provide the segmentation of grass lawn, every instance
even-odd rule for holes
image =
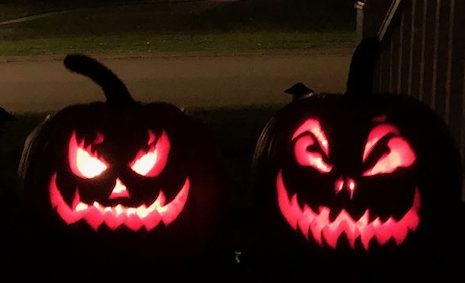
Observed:
[[[0,25],[0,56],[51,54],[64,54],[76,52],[95,54],[96,53],[113,54],[198,51],[237,51],[283,49],[306,49],[351,48],[355,45],[355,36],[350,18],[341,22],[337,13],[329,12],[307,18],[294,16],[295,10],[285,10],[279,18],[274,12],[253,10],[248,6],[240,6],[229,3],[201,2],[173,4],[159,3],[149,4],[102,6],[89,8],[89,2],[82,1],[81,5],[65,13],[38,19],[28,22]],[[27,9],[18,5],[14,6],[3,4],[7,10],[0,12],[0,19],[11,19],[10,15],[23,16],[28,13],[33,14],[53,10],[49,5],[38,6]],[[67,9],[61,3],[54,10]]]
[[[232,33],[180,34],[150,34],[146,33],[134,34],[127,33],[122,35],[84,35],[43,38],[30,38],[0,41],[0,56],[59,54],[77,53],[98,54],[119,54],[167,52],[206,51],[243,51],[283,49],[319,49],[352,48],[354,44],[354,35],[350,33],[305,33],[299,32],[295,33],[251,32],[236,32]]]

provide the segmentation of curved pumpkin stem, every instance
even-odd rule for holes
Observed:
[[[346,95],[361,96],[367,96],[373,94],[373,84],[375,68],[379,54],[380,48],[380,43],[377,38],[364,38],[359,44],[355,50],[352,57],[348,78],[347,85]]]
[[[108,68],[96,60],[85,55],[77,54],[73,54],[71,55],[67,55],[64,60],[64,65],[71,71],[88,77],[101,86],[105,94],[107,100],[106,103],[112,105],[121,105],[135,103],[124,83]]]

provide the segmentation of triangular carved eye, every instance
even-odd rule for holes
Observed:
[[[89,179],[94,178],[102,174],[108,167],[107,163],[95,153],[92,150],[92,145],[84,146],[84,141],[79,141],[79,143],[77,139],[74,131],[69,141],[68,157],[71,170],[74,174],[82,178]],[[99,134],[98,133],[97,140],[99,143],[103,141],[103,135]]]
[[[400,136],[398,129],[392,125],[386,123],[376,126],[370,133],[364,150],[363,161],[366,162],[368,158],[375,149],[384,145],[387,148],[385,152],[376,162],[376,163],[363,173],[363,176],[372,176],[380,174],[386,174],[391,173],[400,168],[410,167],[416,161],[416,156],[408,141],[404,137]]]
[[[170,142],[164,130],[159,138],[152,131],[148,131],[149,137],[148,144],[150,149],[146,150],[144,149],[139,151],[135,159],[131,162],[130,166],[133,171],[140,175],[150,177],[155,177],[159,175],[163,170],[166,164],[168,156],[170,149]]]
[[[312,118],[305,121],[295,132],[292,139],[294,142],[294,155],[298,164],[302,166],[308,166],[313,168],[322,173],[328,173],[332,170],[333,166],[327,163],[329,152],[329,147],[327,138],[318,120]]]

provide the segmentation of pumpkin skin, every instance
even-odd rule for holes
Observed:
[[[407,96],[379,95],[362,99],[338,95],[315,95],[306,99],[294,101],[276,114],[263,131],[257,146],[254,162],[254,200],[258,213],[257,220],[268,233],[259,238],[280,243],[281,249],[289,249],[305,258],[321,255],[326,258],[381,257],[399,254],[428,253],[437,248],[443,250],[455,236],[443,232],[442,227],[447,226],[453,231],[460,221],[458,215],[460,204],[461,173],[459,155],[445,126],[427,107]],[[389,173],[367,174],[381,162],[382,156],[390,151],[400,153],[402,149],[389,148],[388,144],[399,140],[408,143],[407,147],[414,156],[413,160],[406,160]],[[327,139],[327,157],[317,141],[315,131],[300,133],[300,139],[293,139],[298,129],[308,121],[319,121]],[[373,149],[373,155],[364,160],[368,137],[382,125],[398,130],[397,134],[389,133],[380,139]],[[304,152],[308,161],[313,153],[323,157],[322,165],[316,162],[310,167],[309,162],[304,165],[295,156],[299,150]],[[364,234],[376,221],[380,224],[388,222],[390,218],[405,225],[389,231],[389,224],[384,224],[383,231],[372,227],[371,234]],[[305,144],[299,148],[299,143],[305,142],[306,137],[313,137],[314,143]],[[314,215],[306,219],[305,206],[309,207]],[[298,217],[292,213],[299,207]],[[404,230],[398,235],[396,229]],[[339,228],[338,232],[330,231]],[[320,222],[314,219],[320,217]]]
[[[162,125],[152,124],[142,126],[140,132],[132,125],[138,121],[152,121],[153,114],[137,114],[142,113],[164,112],[156,108],[145,107],[119,116],[117,120],[105,121],[102,125],[97,122],[93,123],[99,131],[91,130],[86,130],[86,125],[93,122],[84,118],[80,120],[83,124],[73,126],[74,131],[67,135],[65,140],[59,140],[56,149],[62,144],[61,150],[68,153],[68,158],[61,159],[54,167],[65,169],[53,171],[49,183],[49,198],[53,206],[62,220],[67,224],[71,225],[79,221],[85,221],[93,230],[98,230],[103,226],[111,230],[126,229],[137,231],[143,229],[149,232],[155,229],[162,224],[170,225],[182,213],[190,192],[190,179],[186,169],[180,170],[184,166],[176,164],[168,164],[167,159],[182,161],[183,157],[170,150],[171,142]],[[156,162],[152,162],[153,166],[148,165],[152,171],[162,171],[151,177],[147,170],[137,169],[139,174],[132,168],[138,168],[135,163],[149,157],[150,153],[157,156]],[[105,166],[106,170],[94,177],[82,176],[79,168],[80,160],[82,173],[92,175],[91,169],[93,164],[88,165],[79,159],[87,159]],[[115,116],[115,113],[109,113],[103,108],[93,110],[106,116]],[[162,198],[173,201],[177,206],[170,205],[169,201],[159,202]],[[189,155],[181,150],[179,145],[175,144],[180,154]],[[131,136],[132,142],[127,141],[127,135]],[[86,110],[77,109],[77,112],[85,113]],[[98,144],[93,144],[96,138],[100,139]],[[144,131],[144,127],[155,130]],[[141,208],[142,204],[146,206],[147,210]],[[82,138],[78,138],[78,133],[82,134]],[[67,124],[72,124],[72,117]],[[165,117],[169,117],[169,113],[165,113]],[[95,116],[89,113],[88,117]],[[156,201],[158,205],[153,205]],[[156,168],[161,165],[160,169]]]
[[[368,86],[351,87],[346,94],[316,94],[302,98],[297,97],[274,116],[264,129],[257,144],[253,163],[254,203],[256,207],[256,220],[259,238],[265,242],[257,243],[256,254],[268,254],[271,263],[295,271],[309,265],[330,271],[331,267],[338,266],[338,270],[350,271],[358,275],[368,272],[378,273],[385,269],[405,270],[412,276],[410,260],[420,265],[437,262],[440,254],[442,259],[453,253],[459,246],[456,236],[460,226],[461,173],[460,156],[448,129],[442,120],[424,104],[408,96],[389,94],[373,94]],[[272,255],[266,250],[268,246],[274,246]],[[362,265],[367,268],[357,273]]]
[[[66,258],[84,259],[99,263],[107,260],[109,265],[121,263],[125,267],[155,264],[163,266],[175,261],[181,263],[192,257],[199,257],[207,250],[217,224],[216,214],[220,205],[221,174],[216,148],[205,128],[176,107],[165,103],[154,103],[144,104],[132,101],[124,85],[109,70],[93,59],[78,54],[65,58],[65,64],[71,70],[87,75],[102,85],[108,101],[67,107],[49,118],[29,136],[23,154],[20,171],[23,180],[25,221],[31,225],[26,229],[37,233],[37,240],[48,243],[45,250],[39,248],[39,252],[58,254]],[[92,259],[87,259],[90,253],[96,256]]]

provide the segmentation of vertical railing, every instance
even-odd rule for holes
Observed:
[[[376,72],[374,89],[378,91],[404,93],[414,96],[428,104],[447,122],[460,148],[463,162],[465,168],[465,5],[465,1],[459,0],[413,0],[405,1],[393,0],[388,6],[384,5],[386,16],[381,20],[375,18],[371,22],[367,21],[370,15],[365,15],[364,25],[379,25],[378,37],[383,39],[383,49]],[[367,0],[366,8],[372,3],[380,0]]]

